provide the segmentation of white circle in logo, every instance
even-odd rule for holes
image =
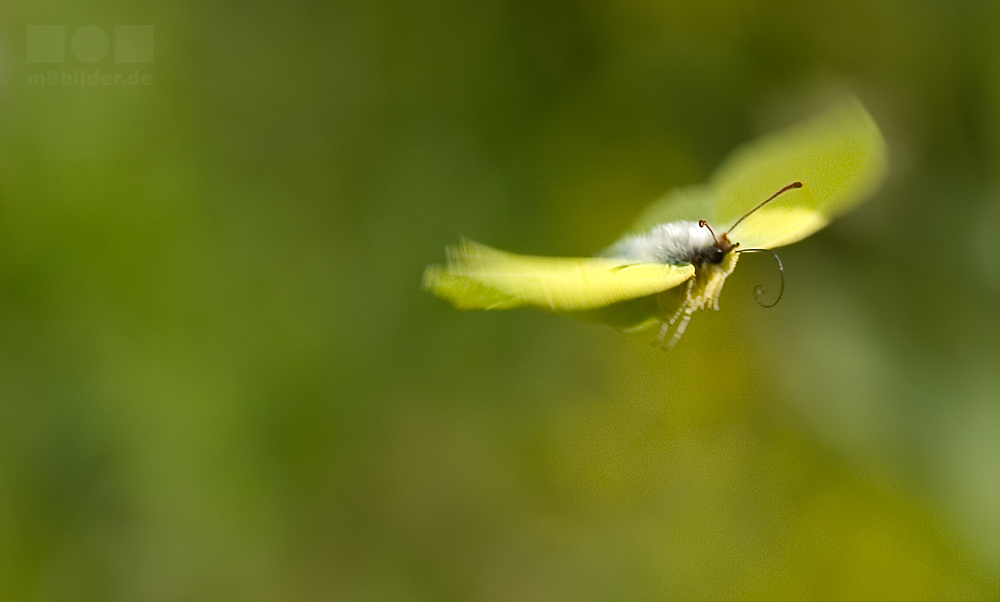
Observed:
[[[110,44],[107,34],[101,29],[95,26],[88,25],[80,28],[72,36],[70,45],[73,55],[80,61],[84,63],[96,63],[102,59],[107,55]]]

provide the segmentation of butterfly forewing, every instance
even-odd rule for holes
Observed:
[[[885,170],[886,158],[885,143],[875,123],[859,102],[850,101],[808,121],[760,138],[739,148],[728,157],[712,176],[710,184],[717,200],[711,222],[726,230],[750,209],[790,182],[802,181],[802,188],[786,192],[741,223],[732,234],[732,239],[743,247],[772,248],[801,240],[823,227],[833,218],[850,209],[867,197],[881,181]]]

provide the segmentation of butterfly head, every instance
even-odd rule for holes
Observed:
[[[729,231],[717,236],[704,218],[698,222],[699,227],[708,228],[714,242],[712,246],[697,253],[695,259],[699,261],[716,264],[720,263],[729,252],[738,247],[739,243],[732,243],[728,236],[742,221],[763,207],[786,191],[803,187],[802,182],[797,181],[788,184],[742,216],[730,227]]]
[[[698,222],[699,227],[708,229],[712,236],[714,243],[710,246],[700,250],[696,254],[694,259],[698,262],[705,263],[718,264],[722,262],[728,253],[739,246],[739,243],[732,243],[729,239],[726,233],[717,236],[704,218]]]
[[[695,253],[691,263],[700,264],[720,264],[730,252],[736,250],[739,246],[739,242],[733,243],[729,238],[729,234],[745,219],[763,207],[786,191],[803,187],[802,182],[797,181],[788,184],[742,216],[730,227],[729,231],[717,236],[705,220],[699,220],[698,226],[708,229],[712,236],[713,244]],[[772,303],[766,304],[760,300],[765,289],[761,286],[755,287],[754,296],[757,303],[765,307],[773,307],[781,298],[784,288],[783,266],[780,259],[774,251],[765,248],[755,249],[741,249],[736,253],[753,252],[766,252],[771,254],[777,263],[781,284],[777,298]]]

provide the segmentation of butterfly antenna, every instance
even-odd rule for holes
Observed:
[[[781,189],[742,216],[729,230],[729,234],[746,218],[785,192],[792,189],[802,188],[803,186],[802,182],[796,181],[785,186]]]
[[[776,261],[779,269],[780,284],[780,288],[778,296],[772,303],[768,304],[763,303],[761,299],[766,290],[765,286],[757,285],[754,289],[754,297],[756,302],[761,306],[767,308],[773,307],[779,302],[782,297],[785,286],[783,270],[783,265],[778,255],[773,250],[760,248],[753,248],[749,249],[744,249],[737,251],[737,253],[760,252],[770,253]]]
[[[708,229],[712,236],[717,246],[719,244],[716,236],[706,220],[702,219],[697,223],[701,227],[708,228]]]

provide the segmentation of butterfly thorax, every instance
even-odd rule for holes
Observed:
[[[723,261],[726,254],[734,247],[723,234],[720,240],[716,240],[709,228],[701,226],[699,222],[691,221],[677,221],[657,225],[644,234],[626,236],[600,254],[604,256],[617,257],[639,262],[650,262],[677,265],[688,265],[717,264]]]
[[[664,316],[663,325],[657,338],[659,342],[673,346],[683,333],[694,311],[709,309],[718,309],[718,300],[724,283],[735,267],[739,254],[732,252],[737,245],[730,242],[726,233],[716,236],[706,222],[686,221],[675,221],[657,225],[644,234],[626,236],[600,254],[604,256],[626,259],[632,261],[694,266],[695,272],[681,291],[667,291],[657,296],[657,301]],[[667,338],[672,329],[673,335]]]

